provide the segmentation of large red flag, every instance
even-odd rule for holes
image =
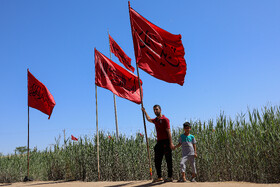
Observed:
[[[134,72],[134,70],[135,70],[133,66],[131,66],[131,60],[125,53],[121,48],[109,34],[110,48],[111,52],[115,55],[124,66],[131,71]]]
[[[111,91],[118,96],[129,100],[138,104],[140,104],[141,103],[140,92],[138,81],[138,77],[123,68],[115,63],[111,60],[95,49],[95,83],[96,85],[107,89]],[[141,83],[142,85],[142,80]]]
[[[136,62],[140,68],[148,73],[153,76],[161,80],[171,83],[178,83],[179,85],[183,85],[187,67],[185,62],[184,55],[185,54],[181,39],[181,35],[174,35],[168,32],[153,24],[143,17],[133,9],[129,7],[131,26],[135,52]]]
[[[54,107],[56,103],[55,102],[53,97],[49,91],[44,84],[43,84],[32,75],[28,69],[28,106],[37,109],[46,114],[49,115],[49,120],[52,113]]]

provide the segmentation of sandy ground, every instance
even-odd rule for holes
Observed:
[[[169,186],[176,187],[209,187],[261,187],[263,186],[280,187],[280,184],[261,184],[242,182],[199,182],[193,183],[189,182],[183,183],[179,183],[175,181],[171,183],[151,183],[151,181],[133,181],[105,182],[89,182],[73,181],[69,182],[61,181],[35,181],[31,182],[22,183],[24,182],[17,183],[7,184],[0,183],[0,186],[9,186],[13,187],[20,186],[30,186],[37,187],[35,186],[56,187],[69,187],[67,186],[74,187],[78,186],[85,187],[93,186],[96,187],[127,187],[131,186],[136,187],[141,187],[154,186],[165,187]]]

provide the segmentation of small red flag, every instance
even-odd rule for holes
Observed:
[[[111,52],[115,55],[124,66],[131,71],[134,72],[134,70],[135,70],[133,66],[131,66],[131,60],[125,53],[121,48],[109,34],[110,48]]]
[[[78,139],[72,135],[71,134],[71,139],[75,141],[78,141]]]
[[[141,102],[139,85],[138,81],[138,77],[120,66],[105,56],[97,50],[95,48],[95,83],[96,85],[107,89],[111,91],[118,96],[129,100],[138,104],[142,103]],[[142,85],[142,81],[140,80],[140,81]]]
[[[129,6],[129,8],[131,25],[134,47],[136,62],[141,69],[145,71],[149,74],[161,80],[171,83],[178,83],[179,85],[183,85],[187,67],[184,57],[184,48],[181,39],[181,35],[174,35],[168,32],[153,24],[146,19]]]
[[[32,75],[28,69],[28,106],[37,109],[46,114],[49,115],[49,120],[52,113],[54,107],[56,103],[55,102],[53,97],[45,85],[43,84]]]

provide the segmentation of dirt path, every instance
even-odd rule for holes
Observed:
[[[178,187],[232,187],[262,187],[266,186],[273,187],[280,187],[280,184],[261,184],[242,182],[205,182],[189,183],[191,182],[183,183],[179,183],[175,181],[172,183],[151,183],[151,181],[130,181],[108,182],[86,182],[74,181],[70,182],[60,181],[36,181],[34,182],[21,183],[5,184],[0,184],[0,186],[9,186],[13,187],[20,186],[32,186],[34,187],[38,186],[53,187],[77,187],[75,186],[87,187],[91,186],[98,187],[130,187],[128,186],[141,187],[154,186],[165,187],[169,186]]]

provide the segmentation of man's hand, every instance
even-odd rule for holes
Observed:
[[[196,151],[194,155],[195,157],[196,158],[197,158],[197,154]]]
[[[142,106],[141,110],[143,111],[145,115],[147,120],[150,122],[152,122],[152,120],[149,116],[145,110],[146,109]]]
[[[173,143],[171,143],[170,146],[171,150],[175,150],[176,147],[175,147]]]

